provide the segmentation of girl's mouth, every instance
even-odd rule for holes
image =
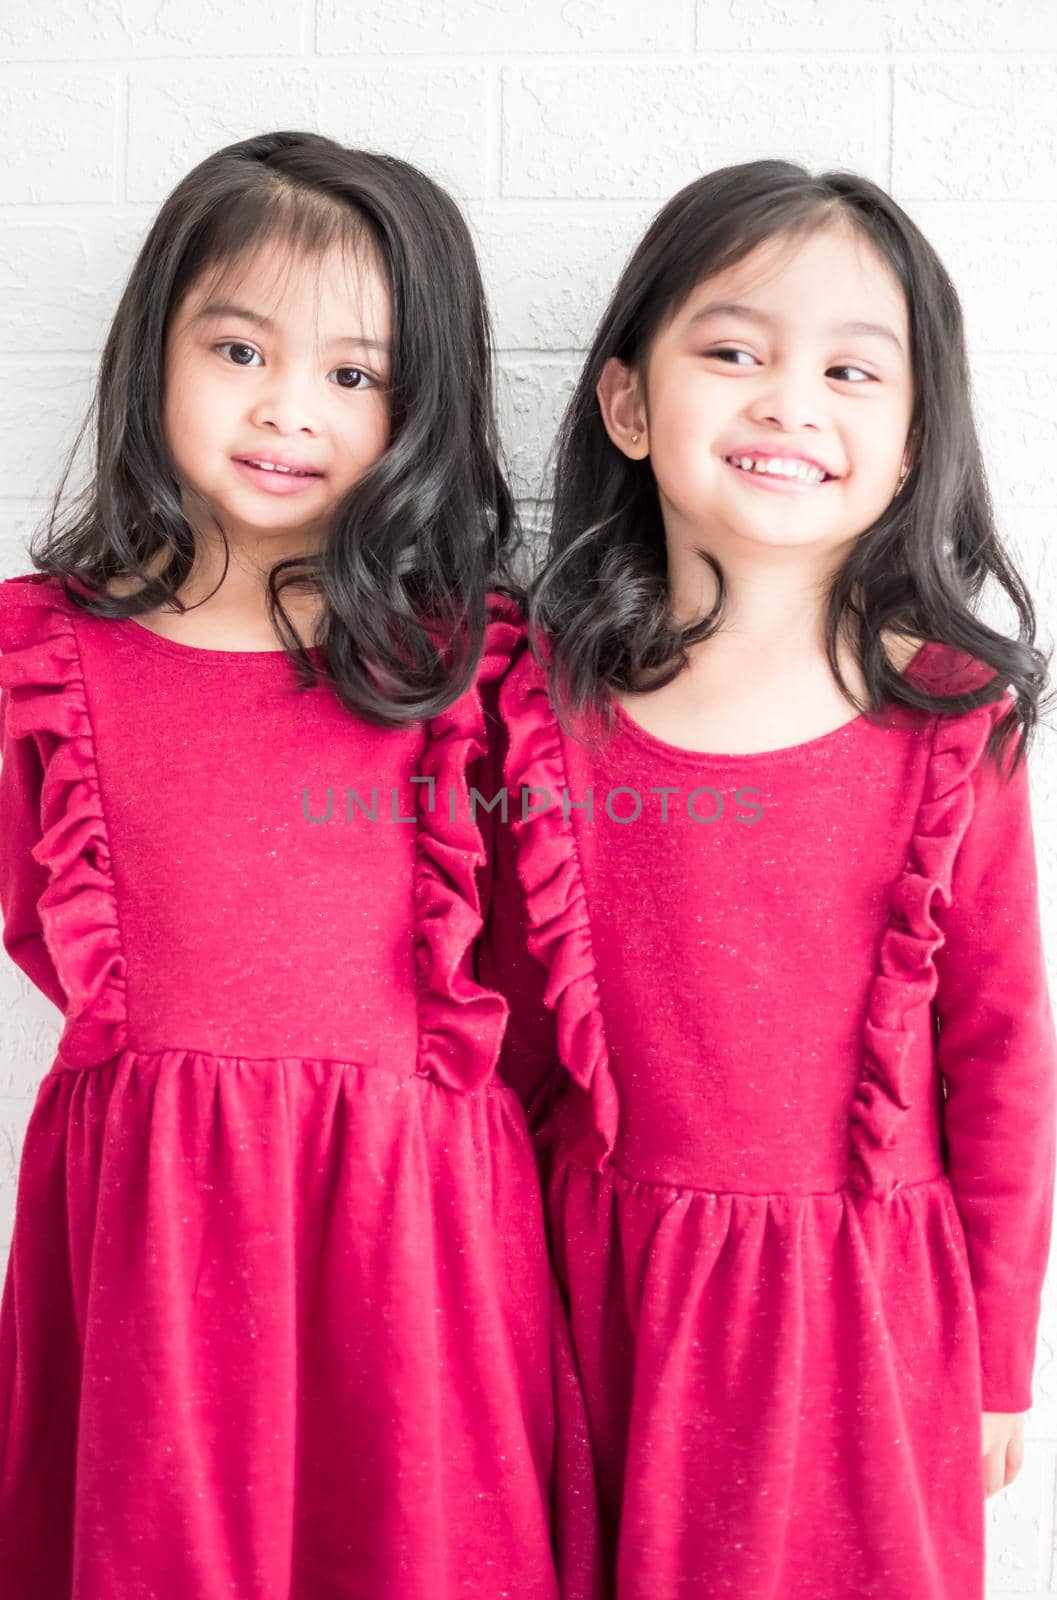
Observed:
[[[233,465],[242,477],[266,493],[288,495],[302,492],[324,478],[322,473],[296,472],[256,465],[249,459],[233,458]]]
[[[806,463],[798,463],[796,475],[764,471],[738,465],[739,458],[723,457],[725,464],[743,480],[771,491],[803,493],[818,489],[835,480],[833,475],[819,474],[822,470],[809,468]]]

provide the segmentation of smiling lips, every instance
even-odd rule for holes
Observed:
[[[283,495],[303,491],[309,486],[322,479],[324,475],[308,463],[294,460],[286,460],[270,454],[233,458],[233,464],[241,476],[266,492]]]
[[[280,471],[312,476],[322,476],[321,472],[313,463],[281,453],[268,451],[264,452],[252,453],[234,459],[244,463]]]
[[[833,475],[827,473],[821,465],[801,456],[780,454],[770,455],[755,453],[733,453],[722,458],[726,464],[759,487],[788,492],[804,492],[819,487],[832,480]]]

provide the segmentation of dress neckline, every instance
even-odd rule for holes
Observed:
[[[112,618],[107,621],[120,627],[126,636],[147,647],[183,659],[199,659],[206,663],[221,664],[233,662],[243,665],[252,661],[274,662],[291,659],[287,650],[282,647],[257,650],[251,648],[235,649],[190,645],[157,633],[132,616],[121,618]],[[316,661],[322,658],[321,646],[311,645],[306,647],[308,655]]]
[[[862,724],[870,723],[865,713],[858,713],[833,729],[799,743],[761,751],[737,752],[703,751],[672,743],[649,731],[631,715],[620,701],[610,694],[610,702],[625,733],[642,747],[670,758],[699,764],[713,762],[719,764],[757,764],[810,756],[832,745],[839,746],[849,741]],[[919,666],[924,655],[930,648],[930,641],[924,641],[899,675],[905,678]]]

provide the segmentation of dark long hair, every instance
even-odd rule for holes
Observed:
[[[854,544],[830,587],[825,623],[826,656],[841,692],[872,721],[888,700],[933,712],[956,712],[996,700],[1009,684],[1015,704],[990,733],[987,752],[996,758],[1022,725],[1015,761],[1025,752],[1038,716],[1050,658],[1036,648],[1033,602],[997,534],[972,411],[962,312],[955,288],[932,247],[901,208],[879,186],[850,172],[830,171],[814,177],[800,165],[781,160],[758,160],[717,170],[687,185],[659,212],[628,261],[600,323],[556,440],[553,514],[545,560],[529,590],[528,621],[547,638],[551,692],[563,722],[582,710],[611,732],[614,714],[608,687],[637,688],[645,671],[653,689],[670,682],[687,664],[687,647],[714,635],[722,626],[726,580],[712,552],[698,552],[716,574],[718,594],[710,614],[686,627],[676,626],[669,603],[665,533],[655,478],[649,462],[626,459],[606,434],[595,390],[605,364],[614,355],[642,375],[654,335],[697,286],[775,236],[799,237],[838,221],[850,222],[891,267],[906,296],[911,334],[914,401],[910,430],[916,449],[903,490]],[[942,696],[898,674],[881,643],[883,630],[948,644],[994,670],[970,692]],[[1017,639],[986,627],[972,608],[989,574],[997,580],[1018,613]],[[835,653],[849,613],[855,618],[856,648],[870,704],[862,707],[843,680]]]
[[[180,489],[164,433],[165,337],[173,313],[193,284],[211,269],[221,274],[267,240],[316,257],[331,246],[372,251],[386,282],[392,305],[393,338],[389,444],[384,453],[336,506],[319,552],[276,562],[268,578],[268,614],[305,687],[319,680],[281,601],[282,588],[321,595],[324,615],[317,636],[335,690],[346,705],[384,726],[433,717],[466,690],[476,671],[484,636],[486,592],[519,593],[508,564],[518,535],[513,500],[500,462],[488,313],[473,242],[461,212],[446,192],[417,168],[391,156],[349,149],[315,132],[270,132],[227,146],[195,167],[166,199],[134,263],[105,343],[94,400],[65,466],[46,527],[30,549],[35,567],[60,578],[72,601],[99,617],[126,617],[172,603],[195,562],[195,535],[181,507]],[[95,460],[85,488],[65,510],[66,483],[88,428],[94,428]],[[126,599],[103,590],[114,577],[140,582]],[[152,578],[149,563],[163,550],[168,563]]]

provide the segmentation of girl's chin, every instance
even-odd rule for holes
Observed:
[[[327,505],[321,506],[316,498],[297,494],[287,495],[255,492],[251,489],[245,496],[236,493],[217,498],[214,503],[222,512],[249,524],[258,524],[263,527],[325,520],[333,506]]]
[[[306,547],[317,545],[325,535],[327,522],[316,513],[298,512],[292,504],[284,508],[277,504],[274,515],[264,516],[256,509],[248,512],[246,507],[214,503],[213,515],[220,524],[228,541],[235,546],[246,547],[271,540],[279,540],[286,536]],[[207,515],[195,524],[210,544],[220,547],[223,542],[215,521]]]

